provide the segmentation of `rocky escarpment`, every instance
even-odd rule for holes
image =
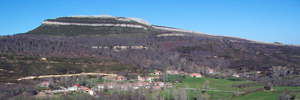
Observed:
[[[140,19],[136,18],[122,17],[118,17],[107,15],[101,15],[97,16],[77,16],[59,17],[55,19],[48,19],[42,22],[42,24],[37,28],[26,33],[28,34],[43,35],[57,35],[68,36],[89,35],[103,35],[124,34],[143,34],[156,33],[155,31],[147,21]]]
[[[76,36],[79,35],[101,35],[122,34],[162,34],[171,32],[190,33],[196,33],[198,34],[209,35],[199,32],[192,31],[180,29],[167,27],[152,25],[146,21],[138,18],[122,17],[118,17],[107,15],[101,15],[89,16],[79,15],[81,16],[76,16],[58,17],[55,19],[48,19],[42,22],[42,24],[37,28],[31,31],[27,32],[27,34],[52,35]]]

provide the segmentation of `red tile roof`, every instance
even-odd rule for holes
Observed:
[[[122,76],[117,76],[117,80],[126,79]]]

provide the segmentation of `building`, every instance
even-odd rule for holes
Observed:
[[[234,74],[231,76],[236,77],[240,77],[240,75],[238,74]]]
[[[206,69],[207,73],[212,74],[214,74],[214,70],[212,69],[207,69],[207,71]]]
[[[262,72],[260,71],[256,71],[256,73],[260,74]]]
[[[179,72],[175,70],[167,70],[166,73],[169,74],[179,74]]]
[[[157,75],[161,75],[163,73],[160,71],[156,71],[152,74]]]
[[[77,84],[71,87],[65,88],[67,89],[56,90],[50,91],[53,93],[66,92],[76,91],[81,88],[78,87],[81,87]]]
[[[85,92],[91,95],[94,95],[94,91],[93,91],[89,88],[88,87],[80,86],[79,88],[80,90]]]
[[[120,87],[123,91],[129,90],[127,89],[133,84],[121,84]]]
[[[104,84],[98,84],[97,88],[98,86],[98,89],[104,89]]]
[[[199,73],[193,73],[189,75],[192,77],[201,77],[203,76]]]
[[[113,82],[107,82],[106,85],[107,88],[110,89],[114,88],[117,84]]]
[[[48,87],[49,85],[49,81],[45,81],[41,83],[40,86],[43,87]]]
[[[145,81],[147,81],[151,82],[153,78],[149,77],[146,77]]]
[[[182,75],[183,75],[187,74],[183,71],[180,71],[181,76]]]
[[[145,87],[146,89],[150,89],[151,87],[151,85],[146,85]]]
[[[145,81],[145,80],[142,76],[141,78],[139,74],[138,77],[138,81]]]
[[[127,79],[125,77],[121,76],[117,76],[117,80],[121,81],[125,81]]]
[[[161,87],[157,86],[153,86],[152,89],[155,90],[161,90]]]
[[[163,87],[164,85],[164,83],[159,81],[160,82],[155,82],[155,86]]]
[[[136,90],[134,89],[139,89],[139,87],[137,86],[132,86],[131,85],[132,89]]]

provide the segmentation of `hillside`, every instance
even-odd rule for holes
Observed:
[[[262,71],[262,75],[267,75],[271,76],[272,68],[279,67],[286,69],[280,75],[284,76],[293,74],[296,75],[300,72],[300,46],[278,44],[266,43],[240,38],[227,36],[220,36],[162,26],[153,25],[141,19],[124,17],[117,17],[106,15],[99,16],[79,16],[59,17],[55,19],[48,19],[42,22],[40,26],[26,33],[9,36],[1,36],[0,41],[0,53],[2,58],[0,68],[3,73],[1,77],[15,76],[15,78],[23,76],[31,76],[33,71],[29,66],[33,66],[34,70],[42,74],[62,74],[75,69],[76,73],[85,72],[94,72],[97,70],[109,72],[114,70],[105,70],[100,68],[111,68],[113,67],[102,65],[97,65],[97,63],[103,63],[115,62],[114,67],[123,65],[134,69],[138,68],[155,69],[161,70],[170,69],[183,70],[189,72],[199,72],[198,68],[212,68],[219,71],[226,72],[230,69],[231,71],[242,72]],[[56,64],[38,60],[42,58],[51,59],[58,59]],[[20,60],[14,57],[7,57],[12,55],[26,55],[27,60]],[[45,67],[49,65],[59,69],[49,71]],[[21,72],[16,70],[22,69],[31,71]],[[25,62],[32,62],[22,66]],[[73,62],[70,65],[67,61]],[[116,70],[124,70],[123,69],[112,69]],[[78,64],[75,63],[86,62]],[[94,66],[100,66],[99,68]]]

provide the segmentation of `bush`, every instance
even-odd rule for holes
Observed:
[[[298,95],[296,93],[292,95],[290,99],[293,100],[295,100],[296,99]]]
[[[271,83],[269,83],[265,85],[264,88],[266,90],[271,90],[272,88],[272,87]]]

